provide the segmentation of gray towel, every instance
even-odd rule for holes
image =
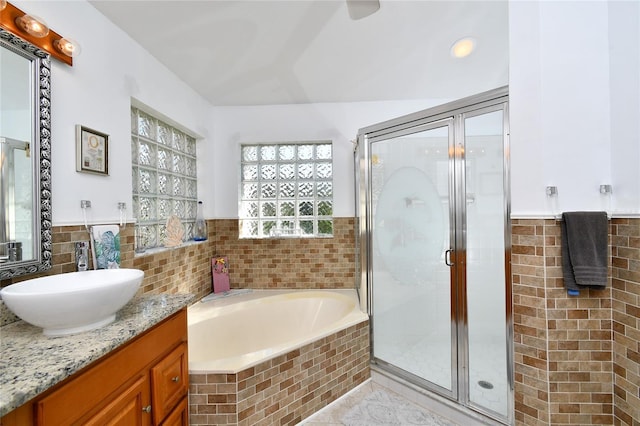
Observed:
[[[567,290],[578,290],[586,287],[600,289],[604,289],[607,283],[608,269],[608,220],[606,212],[565,212],[562,216],[563,220],[561,224],[562,237],[561,248],[564,283]]]

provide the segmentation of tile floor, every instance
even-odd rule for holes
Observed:
[[[408,398],[373,380],[369,380],[314,415],[304,420],[299,426],[389,426],[393,425],[404,426],[409,425],[460,426],[483,425],[470,419],[458,419],[457,422],[413,402]]]

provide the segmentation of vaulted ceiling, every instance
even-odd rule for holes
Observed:
[[[380,10],[366,18],[355,20],[350,19],[345,0],[249,1],[204,0],[198,1],[161,0],[127,1],[90,0],[93,5],[196,91],[215,105],[251,105],[420,99],[455,99],[508,84],[508,1],[472,1],[382,0]],[[449,54],[454,41],[469,35],[476,40],[476,50],[468,57],[456,59]]]

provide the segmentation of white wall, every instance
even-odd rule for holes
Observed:
[[[12,1],[21,10],[44,18],[52,29],[58,33],[78,40],[82,48],[82,54],[74,59],[73,68],[53,59],[52,64],[52,164],[53,225],[82,224],[81,199],[92,201],[92,208],[88,210],[89,222],[101,223],[114,222],[119,219],[118,202],[126,202],[128,220],[132,217],[130,106],[132,97],[181,124],[203,138],[198,147],[200,154],[206,151],[206,144],[211,144],[212,125],[211,106],[112,23],[85,1],[50,2]],[[75,127],[77,123],[109,134],[109,177],[75,172]],[[201,186],[198,193],[206,204],[210,204],[209,191]],[[205,169],[204,165],[198,164],[199,171]]]
[[[133,97],[203,137],[198,146],[199,196],[204,202],[206,218],[237,218],[239,144],[243,142],[330,139],[334,141],[335,213],[339,218],[354,215],[352,143],[359,128],[446,102],[441,100],[223,108],[212,107],[85,1],[19,1],[13,2],[23,10],[44,17],[55,31],[79,40],[84,50],[72,67],[52,61],[53,220],[55,225],[82,223],[81,199],[92,200],[89,222],[112,222],[118,219],[117,201],[125,201],[131,218],[130,124],[129,105]],[[638,43],[640,8],[637,2],[510,2],[510,108],[512,175],[512,213],[516,216],[555,214],[545,194],[546,185],[558,186],[557,210],[603,209],[603,198],[598,191],[599,184],[613,184],[615,211],[640,214],[640,125],[637,120],[640,110],[640,77]],[[75,172],[75,124],[80,124],[110,134],[110,176],[104,177]]]
[[[354,188],[353,145],[358,129],[383,121],[441,104],[447,100],[425,100],[421,101],[342,103],[243,107],[214,107],[215,124],[214,135],[215,144],[211,154],[210,161],[213,166],[214,218],[238,218],[238,207],[240,147],[241,143],[316,140],[333,140],[334,200],[334,217],[353,217],[355,213]]]
[[[608,208],[607,198],[599,193],[600,183],[613,185],[612,211],[624,214],[640,212],[640,181],[638,171],[639,146],[638,117],[640,98],[638,87],[640,72],[638,65],[638,2],[524,2],[512,1],[510,5],[510,103],[512,182],[512,213],[514,217],[541,216],[572,210],[599,210]],[[545,188],[550,185],[558,187],[558,197],[553,201],[546,196]]]

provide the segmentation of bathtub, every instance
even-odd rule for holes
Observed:
[[[189,371],[197,372],[235,373],[268,359],[272,358],[368,319],[367,315],[361,311],[355,290],[255,290],[249,293],[193,304],[188,310],[188,329]]]
[[[250,293],[204,302],[198,302],[188,308],[188,349],[190,386],[189,395],[190,425],[234,425],[245,426],[280,424],[296,424],[370,378],[369,317],[361,311],[355,290],[255,290]]]

